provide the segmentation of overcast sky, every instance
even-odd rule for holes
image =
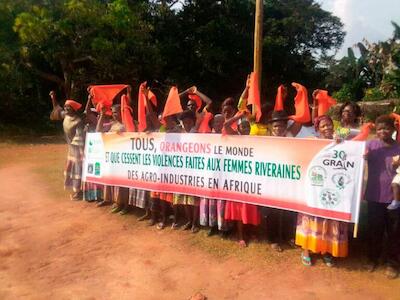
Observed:
[[[376,42],[380,40],[385,40],[393,35],[393,27],[389,21],[394,21],[400,25],[400,0],[317,0],[321,4],[323,9],[331,12],[340,18],[344,24],[344,29],[347,34],[342,48],[338,54],[339,58],[347,53],[347,48],[352,46],[364,38],[371,42]]]

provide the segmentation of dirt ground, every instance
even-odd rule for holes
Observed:
[[[71,201],[62,189],[62,171],[66,149],[65,145],[28,145],[0,144],[0,299],[189,299],[191,295],[199,292],[212,299],[400,299],[400,279],[387,281],[381,269],[372,274],[362,271],[363,258],[359,255],[339,262],[337,267],[329,269],[318,260],[315,266],[308,268],[300,264],[300,249],[288,249],[282,253],[273,253],[265,242],[252,241],[247,249],[240,249],[234,240],[222,240],[218,237],[207,238],[205,229],[196,235],[186,232],[167,229],[160,231],[136,220],[140,212],[123,216],[109,214],[109,207],[96,208],[94,204]]]

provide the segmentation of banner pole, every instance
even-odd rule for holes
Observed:
[[[257,73],[259,85],[259,90],[261,95],[261,91],[262,83],[261,85],[262,73],[262,53],[263,31],[263,0],[256,0],[255,15],[254,39],[254,54],[253,71]],[[255,112],[255,108],[253,104],[253,115]]]

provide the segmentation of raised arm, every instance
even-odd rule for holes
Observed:
[[[318,89],[316,90],[314,90],[312,94],[313,100],[312,112],[311,117],[313,123],[314,121],[314,120],[317,116],[318,118],[318,102],[316,98],[317,95],[319,91]]]
[[[55,121],[59,120],[63,120],[64,116],[65,116],[63,108],[59,105],[56,98],[56,94],[54,91],[50,91],[50,93],[49,93],[52,103],[53,108],[51,113],[50,114],[50,120]]]
[[[231,118],[226,121],[225,120],[224,127],[225,131],[227,134],[236,135],[239,133],[232,128],[232,124],[234,123],[241,118],[247,113],[243,112],[240,112]]]
[[[103,132],[104,130],[104,126],[103,126],[104,124],[106,112],[106,107],[103,106],[101,110],[99,118],[97,124],[96,128],[96,132]]]

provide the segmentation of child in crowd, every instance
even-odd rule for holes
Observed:
[[[311,266],[312,264],[310,252],[322,254],[324,263],[329,267],[333,267],[333,257],[346,257],[348,254],[348,227],[347,223],[299,213],[297,218],[296,237],[295,243],[303,248],[302,255],[301,254],[302,263],[307,266]],[[314,122],[315,129],[319,135],[319,138],[326,139],[333,139],[334,131],[334,127],[332,119],[327,114],[316,118]]]
[[[185,225],[183,226],[183,230],[187,230],[191,229],[192,233],[197,233],[199,230],[198,222],[199,214],[199,198],[194,196],[181,194],[174,194],[173,200],[174,220],[174,224],[177,224],[179,208],[179,206],[184,206],[186,221]],[[195,130],[196,118],[196,114],[191,110],[185,110],[179,115],[179,119],[182,125],[182,133],[192,133],[196,132]]]
[[[125,214],[128,210],[128,206],[129,190],[130,189],[116,186],[110,186],[104,185],[104,200],[97,205],[100,206],[106,205],[113,202],[114,203],[112,208],[111,213],[116,213]],[[122,122],[121,111],[121,104],[115,104],[111,107],[112,117],[111,127],[107,130],[104,125],[104,122],[106,118],[106,113],[107,109],[104,107],[102,108],[96,129],[97,132],[112,132],[119,133],[125,131],[125,127]]]
[[[387,266],[386,275],[390,278],[394,278],[398,276],[400,241],[400,209],[395,207],[393,202],[392,183],[399,165],[398,160],[393,161],[393,157],[400,155],[400,145],[391,137],[395,130],[394,121],[390,116],[381,116],[376,119],[376,139],[371,140],[367,143],[366,156],[368,164],[368,180],[365,196],[368,203],[368,253],[369,263],[367,267],[370,272],[374,271],[377,266],[382,253],[384,237],[387,239]]]
[[[239,242],[240,247],[246,247],[247,245],[245,238],[244,225],[248,224],[256,226],[260,224],[260,215],[257,206],[245,203],[229,201],[226,201],[225,212],[225,220],[230,221],[235,221],[237,226]],[[238,135],[250,135],[250,123],[246,117],[245,118],[246,113],[244,112],[236,115],[227,120],[224,124],[224,129],[227,134]],[[225,107],[224,111],[234,111],[234,109]],[[234,129],[232,125],[237,123],[237,130]]]

